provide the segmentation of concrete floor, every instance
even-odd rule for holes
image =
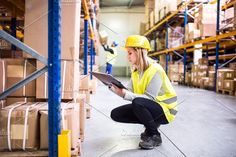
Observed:
[[[216,92],[199,89],[176,85],[174,87],[178,95],[179,111],[175,120],[175,121],[170,124],[161,126],[160,129],[163,141],[162,145],[152,150],[143,150],[139,149],[138,144],[140,140],[140,133],[144,130],[143,126],[136,124],[128,124],[118,123],[111,120],[110,115],[111,110],[114,108],[126,103],[128,103],[110,91],[103,84],[99,83],[96,94],[92,95],[91,100],[92,109],[91,118],[86,121],[86,129],[85,140],[82,146],[82,157],[134,157],[181,157],[185,156],[190,157],[236,157],[236,97],[226,95],[216,94]],[[126,82],[128,80],[122,77],[122,82]]]

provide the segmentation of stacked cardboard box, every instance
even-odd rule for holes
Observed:
[[[48,149],[48,103],[40,103],[36,102],[32,103],[18,102],[4,108],[0,110],[0,128],[1,132],[0,141],[1,139],[0,146],[0,150],[31,150],[44,149]],[[71,130],[71,148],[76,149],[78,146],[78,141],[80,132],[80,124],[78,120],[80,117],[80,107],[78,103],[62,103],[61,105],[62,111],[61,109],[62,119],[61,123],[62,125],[62,130]]]
[[[192,76],[191,80],[193,85],[199,87],[203,87],[204,85],[204,81],[206,82],[210,79],[206,78],[208,73],[208,60],[205,58],[201,58],[198,60],[199,64],[200,65],[192,65],[192,73],[191,77]]]
[[[235,71],[231,69],[218,69],[217,85],[218,92],[219,90],[223,91],[221,90],[230,91],[235,91],[235,83],[234,79],[235,75]]]
[[[24,42],[43,56],[47,58],[48,56],[48,17],[46,13],[48,12],[48,0],[26,0],[25,3],[26,6],[25,11],[25,15],[24,24],[27,29],[24,30]],[[81,4],[76,1],[70,1],[67,3],[62,3],[61,8],[61,59],[72,60],[78,60],[79,58],[80,35],[80,14]],[[32,57],[30,56],[27,55],[27,57]]]
[[[145,20],[146,25],[146,29],[147,31],[150,27],[150,15],[153,10],[154,10],[155,6],[155,0],[145,0],[144,5],[145,3],[145,19],[149,19],[146,21]]]
[[[76,99],[79,93],[79,76],[80,78],[79,71],[79,63],[76,61],[72,61],[62,60],[61,63],[61,98],[64,99]],[[41,99],[47,99],[48,97],[48,74],[46,73],[36,79],[36,98]],[[41,64],[43,63],[37,62],[37,67],[41,68],[42,67],[45,65]]]
[[[176,11],[177,10],[178,0],[155,0],[155,9],[154,11],[156,16],[155,17],[155,22],[159,22],[162,19],[170,12]]]
[[[1,132],[0,141],[0,150],[35,150],[39,148],[39,126],[38,122],[39,118],[39,114],[38,112],[39,106],[36,105],[36,103],[31,103],[25,104],[27,103],[20,102],[6,107],[1,110],[0,111],[0,128]],[[13,112],[8,112],[11,110]]]
[[[188,23],[186,27],[185,28],[185,42],[189,42],[193,39],[199,37],[200,32],[199,31],[197,28],[197,25],[194,23]]]
[[[78,147],[78,143],[79,135],[80,125],[78,120],[80,112],[79,108],[79,104],[75,103],[62,103],[61,105],[62,111],[61,109],[62,118],[61,122],[62,126],[62,130],[71,130],[71,148],[77,149],[76,148]],[[40,149],[48,149],[48,131],[44,131],[47,130],[48,130],[48,104],[46,103],[43,105],[42,105],[39,111],[40,115],[40,138]]]
[[[236,13],[236,8],[234,7],[230,7],[232,8],[229,8],[224,11],[224,18],[222,20],[222,24],[224,27],[224,29],[229,28],[231,28],[235,26],[236,20],[235,22],[235,17],[234,17]]]
[[[80,21],[81,3],[75,1],[67,3],[62,3],[61,10],[61,64],[61,79],[62,99],[76,99],[79,89],[79,62],[80,42]],[[30,0],[26,0],[25,19],[25,25],[27,28],[24,33],[24,42],[31,47],[37,51],[38,53],[46,58],[48,57],[48,16],[43,16],[48,10],[48,1],[44,0],[36,0],[32,1]],[[36,80],[36,94],[37,98],[44,99],[48,99],[47,86],[47,74],[45,74]],[[37,69],[44,67],[41,63],[37,62]],[[26,57],[31,57],[27,55]]]
[[[35,59],[4,59],[0,60],[0,75],[3,77],[0,77],[0,92],[2,92],[11,87],[15,84],[24,79],[31,74],[36,71],[36,63]],[[32,101],[35,99],[36,93],[36,81],[34,80],[32,81],[21,88],[18,89],[14,92],[10,94],[7,98],[6,104],[8,105],[15,102],[20,101],[28,100]]]
[[[139,34],[142,35],[146,32],[146,23],[145,22],[141,22],[140,25]]]
[[[204,37],[208,36],[212,36],[216,35],[216,4],[204,4],[199,7],[199,14],[196,15],[199,15],[195,17],[194,22],[197,26],[197,30],[198,28],[200,31],[200,36]]]
[[[168,73],[169,75],[169,79],[174,82],[182,82],[183,80],[183,70],[184,66],[182,62],[178,63],[173,63],[175,64],[169,63],[169,68],[167,69],[169,69]]]

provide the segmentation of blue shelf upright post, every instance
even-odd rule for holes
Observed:
[[[93,66],[94,62],[93,64],[94,58],[94,40],[95,39],[91,38],[91,42],[90,55],[90,70],[92,73],[93,69]],[[93,17],[91,17],[91,21],[92,27],[93,29]],[[91,81],[93,77],[92,74],[91,72],[90,75],[90,79]],[[91,36],[93,36],[92,33]]]
[[[60,95],[61,89],[61,62],[60,64],[61,56],[61,1],[59,0],[52,0],[54,1],[49,0],[48,3],[48,108],[49,112],[48,119],[48,128],[49,128],[48,132],[49,136],[48,139],[49,153],[49,157],[57,157],[58,155],[58,136],[61,132],[61,94]]]
[[[165,69],[167,76],[168,74],[168,67],[169,55],[170,54],[166,53],[166,69]],[[166,22],[166,49],[168,49],[168,25]]]
[[[84,20],[84,75],[87,75],[88,71],[88,24],[89,16],[85,15]]]
[[[217,72],[219,64],[219,42],[217,39],[216,44],[216,53],[215,68],[215,75],[214,90],[217,91]],[[216,35],[219,35],[220,17],[220,0],[217,0],[217,17],[216,21],[217,19],[216,24]]]
[[[185,84],[186,80],[186,65],[187,61],[186,54],[187,56],[186,52],[187,54],[186,49],[185,47],[184,52],[184,57],[183,61],[184,65],[184,80],[183,80]],[[185,28],[188,22],[187,8],[186,6],[184,13],[184,35],[186,32],[186,28]],[[185,41],[185,36],[184,38],[184,43]]]

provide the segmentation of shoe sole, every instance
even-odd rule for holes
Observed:
[[[139,142],[139,146],[141,149],[148,150],[155,149],[153,148],[157,147],[161,145],[161,143],[159,144],[154,145],[156,146],[150,147],[143,147],[142,144],[141,146]]]

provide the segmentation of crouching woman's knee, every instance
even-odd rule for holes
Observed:
[[[111,112],[110,116],[112,120],[119,122],[119,111],[118,113],[117,109],[113,109]]]

